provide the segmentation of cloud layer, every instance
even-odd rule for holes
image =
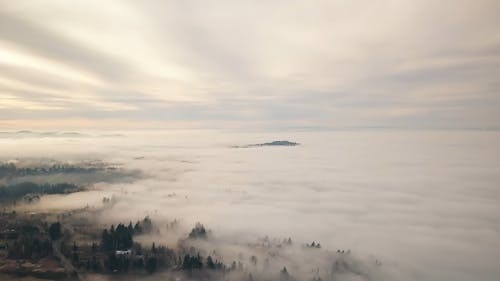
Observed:
[[[90,193],[43,197],[39,204],[29,208],[57,210],[99,205],[103,196],[115,196],[116,203],[102,214],[98,223],[112,223],[133,221],[148,215],[169,220],[180,219],[186,232],[199,220],[212,229],[224,248],[236,243],[243,244],[265,235],[278,238],[291,237],[297,244],[319,241],[326,250],[351,249],[358,258],[372,257],[381,260],[383,277],[373,275],[371,280],[497,280],[500,273],[498,267],[500,239],[498,172],[500,135],[496,132],[462,131],[347,131],[296,134],[240,133],[215,131],[125,132],[126,136],[71,138],[44,138],[0,139],[1,155],[6,159],[30,157],[65,159],[97,159],[122,164],[129,169],[142,169],[147,177],[131,183],[97,184]],[[239,149],[231,146],[266,142],[274,139],[290,139],[302,144],[294,147],[264,147]],[[154,238],[171,245],[177,238],[168,236]]]
[[[339,127],[362,126],[498,128],[500,45],[500,8],[497,1],[378,1],[320,1],[313,3],[286,1],[247,2],[221,1],[210,2],[176,1],[71,1],[2,1],[0,8],[0,90],[1,126],[10,128],[49,127],[242,127]]]

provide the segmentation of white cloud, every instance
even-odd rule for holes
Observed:
[[[254,2],[217,1],[213,2],[127,1],[71,1],[36,2],[28,1],[3,2],[1,8],[0,53],[4,67],[16,66],[28,72],[43,71],[36,81],[10,74],[13,84],[26,83],[37,89],[38,102],[43,101],[55,80],[68,80],[62,93],[67,101],[67,110],[56,118],[104,120],[118,117],[133,124],[139,120],[165,124],[188,121],[194,118],[206,127],[223,127],[233,122],[254,126],[266,115],[266,123],[255,126],[286,127],[293,123],[308,126],[391,126],[414,127],[498,127],[500,118],[493,108],[499,104],[498,85],[500,45],[498,2],[486,1],[396,1],[369,2],[365,1],[320,1],[313,3],[289,1]],[[70,101],[76,93],[95,102],[75,111]],[[46,126],[55,126],[53,112],[48,109],[36,117],[46,118]],[[29,112],[20,112],[19,116],[8,114],[10,120],[29,120]],[[173,113],[163,114],[159,108],[174,108]],[[109,116],[105,107],[113,108],[115,115]],[[29,97],[18,94],[18,98],[31,102]],[[316,93],[324,93],[319,101]]]
[[[290,236],[298,244],[319,240],[325,250],[351,249],[357,258],[372,257],[382,261],[381,276],[369,271],[371,280],[496,280],[500,272],[498,267],[500,234],[498,214],[500,210],[498,183],[500,179],[497,169],[500,163],[496,152],[500,151],[499,132],[467,131],[342,131],[318,133],[206,131],[140,131],[122,132],[122,136],[113,137],[57,138],[38,138],[0,139],[2,160],[17,158],[94,159],[98,158],[115,163],[123,163],[126,168],[144,170],[146,177],[132,183],[100,184],[90,193],[45,197],[35,208],[67,209],[99,204],[103,196],[117,195],[117,204],[100,215],[100,222],[113,223],[139,219],[149,214],[158,218],[181,220],[182,230],[178,236],[161,235],[155,239],[171,244],[184,235],[199,220],[213,230],[219,244],[211,244],[206,248],[236,248],[265,235],[282,238]],[[289,139],[302,143],[295,147],[270,147],[238,149],[229,146],[263,142],[275,139]],[[284,256],[292,261],[296,258],[316,263],[319,256],[295,252]],[[237,255],[236,250],[228,250],[228,256]],[[326,265],[332,259],[324,259]]]

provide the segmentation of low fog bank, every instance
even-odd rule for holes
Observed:
[[[65,194],[92,190],[95,185],[105,183],[130,183],[143,176],[140,170],[132,170],[121,168],[122,165],[107,163],[102,161],[96,160],[63,161],[43,158],[35,159],[15,159],[0,161],[0,202],[4,204],[15,204],[19,202],[32,204],[40,201],[44,195]]]
[[[169,220],[160,215],[152,215],[136,222],[130,221],[129,229],[141,233],[133,236],[134,245],[131,249],[133,258],[139,251],[144,257],[144,252],[166,246],[167,255],[166,260],[160,256],[158,264],[169,264],[170,270],[164,271],[159,269],[150,280],[221,280],[336,280],[391,280],[395,278],[389,271],[385,271],[381,262],[374,257],[361,257],[349,249],[325,250],[319,242],[302,243],[291,238],[252,237],[252,241],[236,237],[231,238],[222,236],[199,223],[189,226],[182,220]],[[120,200],[113,197],[110,201],[105,202],[102,207],[96,209],[88,208],[72,213],[63,224],[84,225],[91,223],[104,229],[116,229],[120,227],[116,221],[112,224],[107,223],[101,224],[93,221],[105,214],[105,210],[110,208]],[[78,240],[79,245],[86,244],[103,244],[95,240],[82,241],[81,236]],[[89,280],[104,280],[102,275],[89,274]],[[110,280],[121,279],[128,280],[130,276],[119,274]],[[186,259],[189,257],[194,258],[193,264]],[[126,227],[127,223],[120,222]],[[140,280],[145,277],[141,275]]]
[[[136,169],[132,170],[124,169],[122,164],[112,163],[107,163],[100,160],[79,160],[75,161],[69,160],[63,161],[51,159],[37,158],[32,159],[28,158],[16,159],[0,161],[0,184],[16,184],[24,182],[31,182],[39,184],[71,183],[79,185],[89,185],[102,182],[106,183],[121,182],[119,183],[131,182],[141,177],[141,170]]]
[[[218,250],[233,258],[242,252],[248,260],[248,244],[266,236],[279,239],[291,237],[296,245],[279,253],[284,262],[276,263],[275,273],[284,263],[292,275],[305,276],[303,272],[292,265],[305,262],[330,263],[338,248],[350,251],[363,274],[336,276],[337,280],[498,280],[500,273],[497,263],[500,258],[500,207],[499,172],[500,133],[472,131],[372,131],[262,134],[206,131],[183,131],[167,132],[131,131],[112,133],[113,137],[47,138],[0,139],[0,160],[49,158],[58,161],[86,161],[99,159],[107,163],[120,163],[125,170],[141,170],[144,175],[132,181],[100,180],[90,192],[45,196],[37,203],[20,207],[31,211],[58,210],[86,207],[100,209],[95,223],[106,225],[137,220],[148,215],[160,223],[178,219],[181,226],[178,234],[143,236],[144,241],[160,241],[168,245],[175,243],[197,222],[202,222],[214,232],[215,238],[209,243],[196,245],[208,252]],[[231,146],[252,143],[264,143],[287,138],[302,145],[291,147],[254,147],[247,149],[232,149]],[[311,249],[301,246],[312,241],[321,242],[321,254],[309,255]],[[112,206],[103,208],[102,197],[114,197]]]

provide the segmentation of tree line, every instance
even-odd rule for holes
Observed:
[[[76,185],[71,183],[64,183],[50,184],[46,183],[42,184],[39,184],[31,182],[24,182],[20,183],[7,185],[0,185],[0,201],[17,200],[28,194],[63,194],[73,192],[78,190],[80,188]]]

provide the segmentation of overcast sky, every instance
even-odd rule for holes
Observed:
[[[183,1],[64,1],[0,0],[0,128],[16,129],[37,128],[284,128],[302,127],[325,128],[366,127],[441,128],[500,128],[500,1],[494,1]]]

